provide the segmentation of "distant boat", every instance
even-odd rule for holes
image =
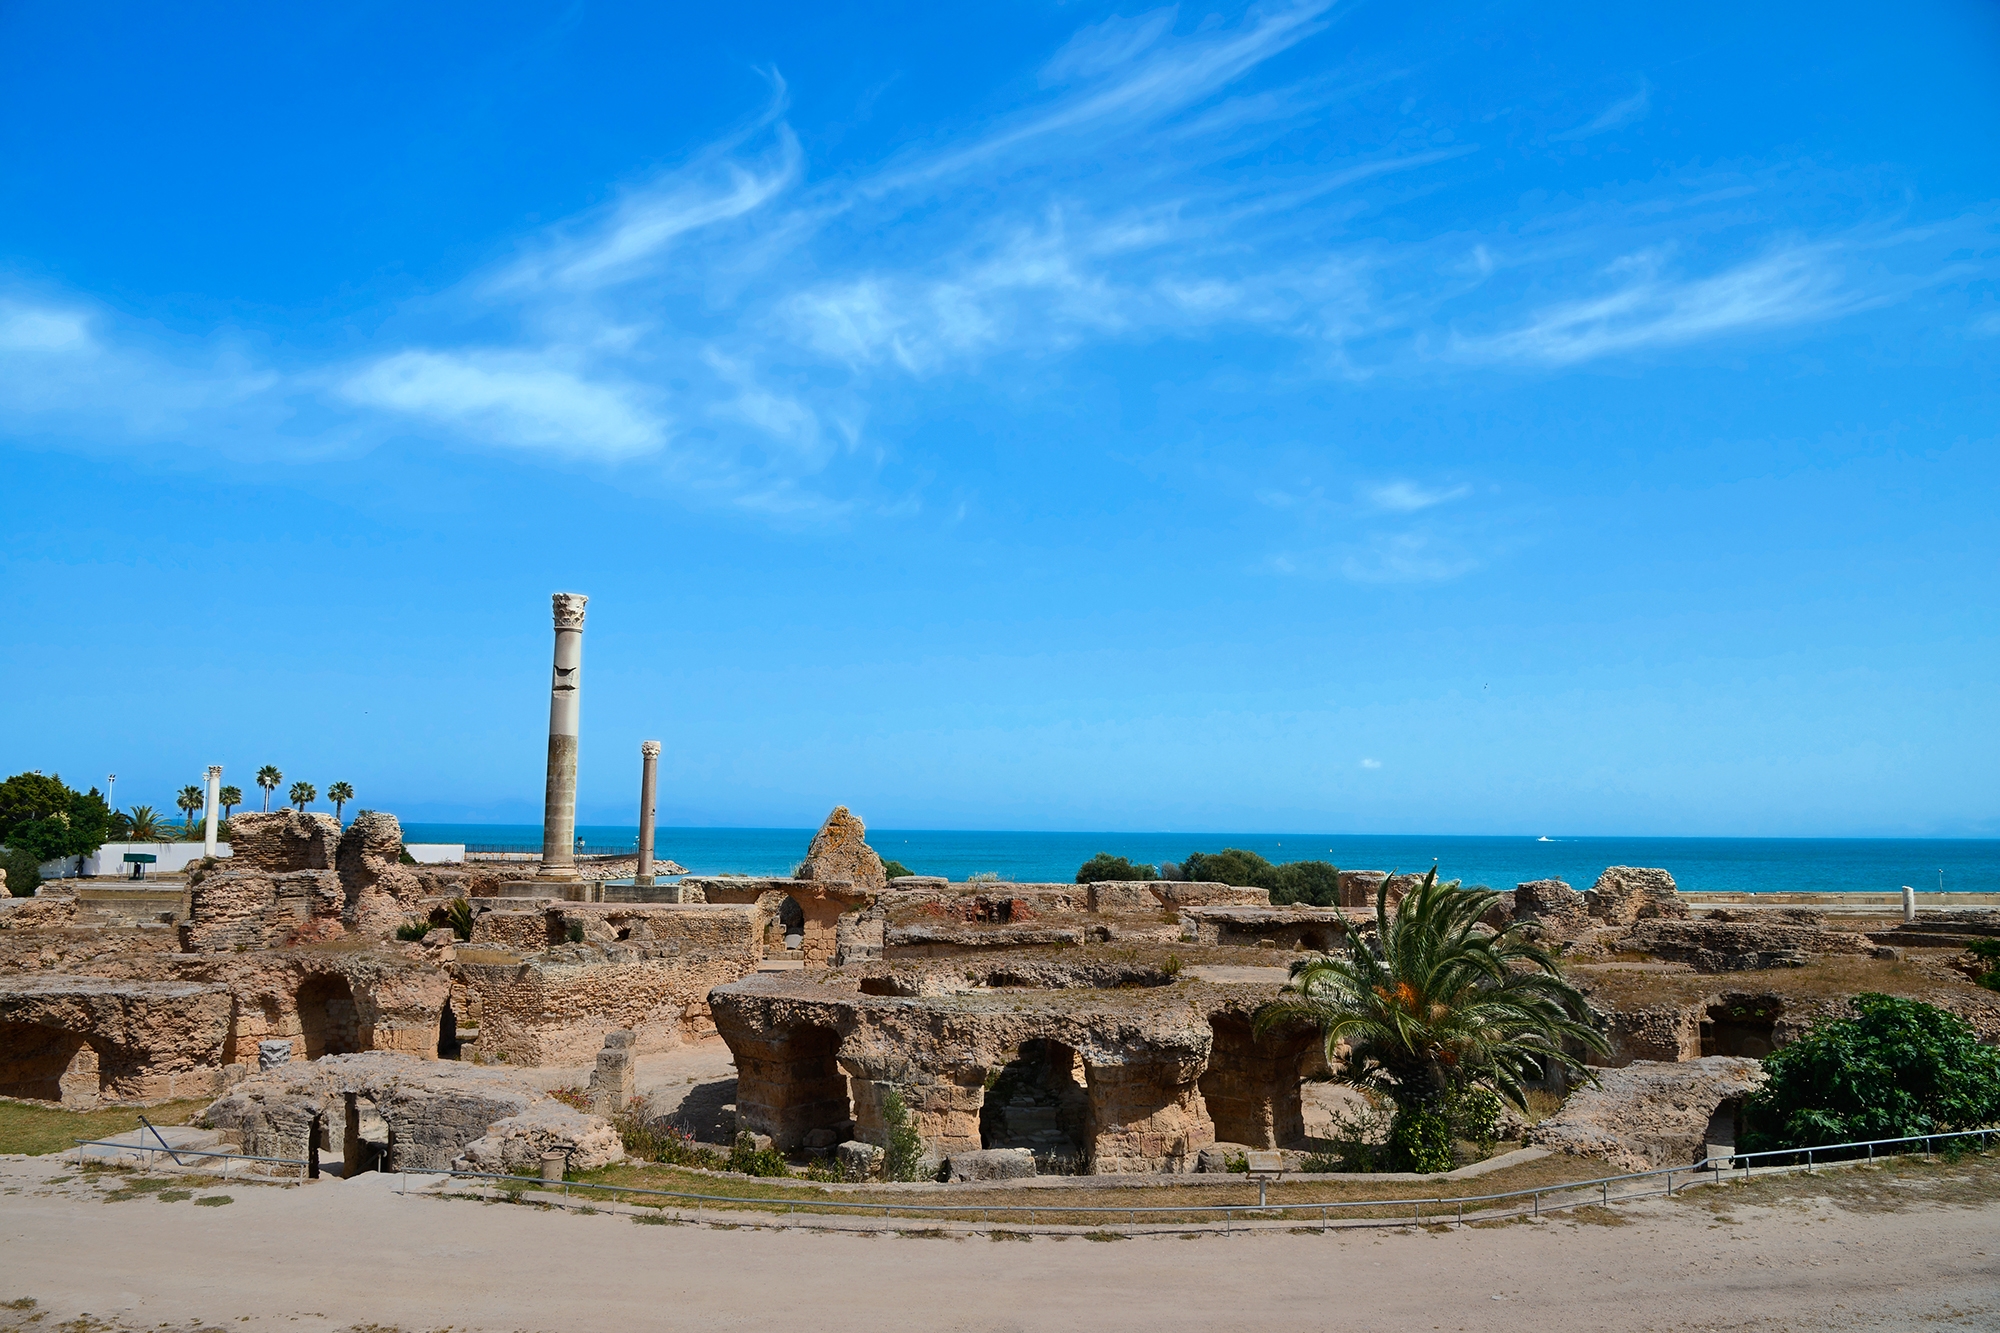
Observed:
[[[1546,836],[1542,836],[1537,839],[1538,842],[1553,842],[1554,840]]]

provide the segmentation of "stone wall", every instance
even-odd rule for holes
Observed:
[[[69,1108],[88,1109],[103,1104],[144,1102],[213,1094],[220,1085],[232,1010],[230,993],[220,986],[183,982],[123,980],[42,974],[0,976],[0,1096],[56,1101]]]
[[[1665,869],[1613,866],[1605,870],[1585,897],[1591,915],[1610,925],[1628,925],[1643,919],[1658,917],[1685,919],[1690,914],[1686,904],[1679,899],[1673,878]]]

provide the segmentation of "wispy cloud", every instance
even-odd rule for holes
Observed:
[[[353,403],[404,414],[470,432],[490,443],[608,459],[629,457],[658,449],[668,438],[664,422],[640,403],[641,394],[628,387],[592,381],[533,352],[407,350],[376,361],[344,380],[340,391]]]
[[[1392,513],[1412,513],[1461,498],[1470,493],[1470,487],[1463,484],[1445,489],[1425,488],[1409,481],[1399,480],[1367,488],[1365,498],[1376,509]]]
[[[1644,118],[1650,108],[1652,85],[1642,77],[1638,90],[1630,96],[1613,102],[1589,123],[1549,136],[1553,141],[1575,141],[1595,136]]]
[[[1827,247],[1792,246],[1702,278],[1665,277],[1658,254],[1628,256],[1605,270],[1612,289],[1594,296],[1556,303],[1534,312],[1521,327],[1490,337],[1460,337],[1454,347],[1467,358],[1566,365],[1614,354],[1683,344],[1746,330],[1801,323],[1859,307],[1874,299],[1872,295],[1847,289]]]

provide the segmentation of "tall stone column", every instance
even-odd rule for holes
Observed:
[[[642,741],[642,777],[640,798],[638,859],[634,886],[652,886],[654,882],[655,813],[657,778],[657,761],[662,748],[660,742],[653,740]]]
[[[220,780],[223,770],[220,765],[209,765],[206,770],[206,782],[205,786],[206,808],[204,851],[206,857],[216,857],[218,850],[218,809]]]
[[[544,819],[544,845],[539,875],[544,880],[573,880],[578,877],[574,859],[575,813],[580,701],[582,633],[588,596],[570,593],[553,594],[554,650]]]

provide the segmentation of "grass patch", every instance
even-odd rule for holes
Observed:
[[[17,1153],[36,1156],[66,1151],[74,1147],[76,1139],[103,1139],[139,1128],[139,1116],[143,1114],[156,1125],[169,1126],[185,1124],[208,1105],[208,1099],[187,1099],[150,1107],[114,1108],[87,1112],[68,1110],[46,1104],[12,1100],[0,1101],[0,1153]]]
[[[1092,1231],[1084,1234],[1083,1238],[1089,1241],[1098,1242],[1111,1242],[1124,1240],[1128,1238],[1120,1233],[1105,1231]]]
[[[160,1202],[176,1202],[185,1201],[193,1197],[193,1191],[186,1189],[170,1189],[157,1192],[155,1196]]]
[[[1031,1234],[1022,1232],[1005,1230],[995,1230],[988,1233],[990,1240],[998,1242],[1005,1241],[1011,1241],[1028,1242],[1032,1240]]]
[[[667,1225],[679,1225],[678,1221],[658,1214],[633,1214],[631,1220],[637,1224],[662,1226]]]
[[[211,1195],[194,1200],[195,1206],[212,1207],[226,1206],[234,1202],[232,1196],[224,1195]]]
[[[1776,1206],[1805,1201],[1826,1201],[1848,1212],[1871,1214],[1899,1214],[1917,1207],[1952,1206],[1978,1207],[2000,1202],[2000,1152],[1952,1160],[1927,1160],[1919,1155],[1879,1159],[1875,1166],[1847,1166],[1810,1173],[1802,1172],[1729,1180],[1676,1196],[1709,1208],[1719,1222],[1734,1222],[1722,1214],[1738,1205]]]
[[[1591,1225],[1609,1227],[1621,1227],[1633,1224],[1631,1218],[1624,1215],[1617,1209],[1598,1204],[1593,1204],[1566,1210],[1561,1216],[1580,1225]]]

